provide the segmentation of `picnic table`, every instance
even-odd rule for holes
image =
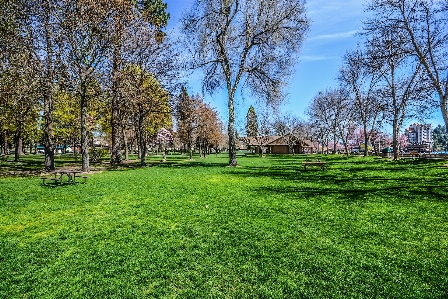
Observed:
[[[316,166],[321,168],[321,170],[325,170],[326,166],[327,166],[327,162],[319,161],[321,160],[315,161],[305,160],[302,164],[304,167],[305,172],[309,166]]]
[[[54,178],[52,177],[42,177],[43,185],[45,185],[46,180],[53,181],[55,185],[58,184],[62,184],[64,176],[68,177],[67,178],[67,181],[65,182],[75,184],[76,182],[76,178],[82,178],[84,179],[84,183],[86,183],[87,177],[85,176],[79,176],[82,172],[78,170],[56,170],[51,173],[54,174]]]

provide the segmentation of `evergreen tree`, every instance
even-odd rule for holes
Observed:
[[[257,115],[255,110],[253,106],[251,105],[248,110],[246,117],[246,131],[247,137],[257,137],[258,135],[258,124]]]
[[[434,150],[437,151],[447,151],[448,149],[448,134],[445,127],[439,125],[433,130]]]

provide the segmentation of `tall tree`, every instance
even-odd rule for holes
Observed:
[[[310,118],[311,122],[315,128],[316,137],[322,145],[322,152],[326,146],[327,148],[327,153],[330,138],[333,137],[333,141],[337,135],[337,129],[336,125],[338,121],[338,112],[335,108],[334,104],[338,95],[336,91],[330,89],[323,92],[319,92],[313,99],[308,108],[307,113]]]
[[[433,137],[434,143],[433,150],[438,151],[448,151],[448,134],[446,128],[441,126],[442,125],[438,125],[433,131]]]
[[[148,124],[148,118],[153,118],[149,121],[156,127],[152,129],[154,135],[161,127],[166,127],[171,125],[171,111],[168,102],[169,94],[151,74],[145,72],[139,67],[135,65],[129,65],[123,75],[121,82],[122,97],[127,100],[130,111],[128,113],[129,117],[136,120],[137,126],[137,133],[139,141],[139,150],[142,166],[146,166],[147,138],[149,136],[145,136],[145,123]]]
[[[448,62],[446,58],[448,54],[448,20],[447,16],[448,8],[447,0],[438,1],[434,0],[371,0],[367,10],[374,14],[366,23],[366,30],[379,32],[385,36],[391,32],[395,32],[399,31],[401,33],[400,42],[406,47],[407,51],[418,59],[422,69],[426,74],[427,79],[436,93],[439,99],[439,106],[446,126],[448,129]]]
[[[344,61],[339,73],[338,79],[342,88],[347,91],[349,96],[353,99],[353,105],[350,105],[356,113],[360,124],[364,132],[364,144],[369,144],[371,136],[370,133],[375,131],[377,124],[383,120],[386,108],[385,99],[378,94],[381,77],[381,70],[375,69],[375,65],[369,65],[367,53],[359,48],[356,50],[346,53],[344,57]],[[364,146],[364,156],[368,156],[368,147]]]
[[[58,82],[58,77],[61,64],[60,54],[62,49],[60,25],[61,21],[60,14],[60,2],[56,0],[46,0],[40,1],[34,0],[24,1],[26,5],[24,34],[27,39],[27,46],[31,51],[32,57],[36,62],[36,71],[39,75],[40,79],[41,98],[43,103],[44,141],[45,151],[45,170],[50,171],[55,170],[54,159],[54,152],[55,148],[53,126],[54,98],[53,98]]]
[[[229,149],[229,166],[236,166],[235,113],[234,100],[235,94],[239,87],[247,88],[256,96],[272,104],[278,102],[283,98],[281,92],[290,75],[305,34],[308,29],[308,22],[305,16],[304,1],[271,0],[196,0],[190,13],[186,14],[183,20],[183,31],[186,37],[186,44],[193,53],[194,57],[192,64],[192,68],[202,68],[206,74],[202,84],[205,90],[211,93],[223,87],[227,90]]]
[[[157,133],[155,140],[153,142],[163,153],[163,155],[162,162],[166,162],[166,156],[168,147],[172,146],[173,142],[173,137],[172,133],[168,130],[164,128],[161,128]]]
[[[381,31],[377,32],[378,28],[372,28],[370,32],[370,36],[367,42],[369,54],[369,64],[381,73],[381,96],[387,100],[387,112],[392,120],[394,160],[399,159],[399,144],[400,131],[404,120],[408,117],[422,115],[432,106],[431,99],[432,92],[428,84],[427,75],[423,70],[423,65],[422,61],[413,57],[409,51],[404,39],[406,38],[403,32],[400,28],[395,29],[386,33]]]
[[[22,153],[22,143],[25,132],[25,128],[37,123],[37,118],[40,79],[37,72],[38,66],[33,56],[33,47],[36,40],[30,39],[27,33],[27,25],[31,18],[29,8],[26,1],[2,1],[0,4],[1,13],[0,22],[0,105],[4,109],[3,112],[7,117],[10,129],[14,130],[15,161],[19,161],[19,158]]]
[[[251,105],[248,110],[247,114],[246,115],[246,136],[249,137],[254,137],[258,136],[258,124],[257,115],[254,107]]]
[[[88,92],[93,90],[91,86],[97,82],[98,72],[100,67],[104,62],[106,55],[109,50],[110,42],[108,27],[109,7],[106,2],[76,1],[64,1],[62,8],[63,21],[61,22],[62,36],[65,45],[63,54],[65,54],[64,61],[67,70],[67,74],[70,78],[70,83],[79,98],[80,108],[81,149],[82,157],[82,171],[89,171],[89,151],[87,121],[89,101],[94,97],[98,97],[99,94]]]
[[[13,65],[8,71],[3,73],[0,77],[0,86],[7,86],[7,92],[0,92],[0,96],[4,99],[2,107],[7,120],[14,132],[14,146],[15,150],[14,161],[18,162],[23,152],[23,138],[26,133],[25,128],[29,127],[29,123],[37,126],[39,104],[37,100],[37,95],[38,81],[33,72],[30,72],[31,68],[27,66],[28,60],[19,55],[18,60],[21,62],[12,61]]]
[[[199,97],[190,97],[185,87],[183,87],[176,106],[177,131],[180,139],[183,144],[188,147],[190,159],[191,161],[192,159],[194,145],[194,142],[196,139],[198,128],[199,128],[198,109],[202,101]]]
[[[165,35],[159,30],[166,26],[170,15],[166,12],[167,6],[162,0],[114,0],[112,3],[112,43],[113,46],[111,64],[111,130],[112,146],[111,153],[111,165],[122,164],[122,155],[121,148],[122,144],[121,127],[121,122],[122,116],[121,114],[122,102],[120,86],[122,86],[121,82],[121,71],[123,70],[125,61],[123,56],[125,50],[126,38],[130,38],[129,32],[132,32],[136,20],[143,20],[154,27],[159,37]]]
[[[202,156],[205,157],[211,151],[209,151],[214,141],[213,139],[218,135],[220,130],[218,117],[217,113],[210,105],[205,103],[201,103],[197,109],[198,117],[198,128],[197,141],[200,151],[200,155],[202,151]]]

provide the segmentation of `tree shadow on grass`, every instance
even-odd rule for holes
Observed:
[[[356,189],[352,188],[338,188],[324,187],[320,188],[312,187],[299,187],[285,186],[281,187],[271,186],[260,187],[255,189],[259,193],[276,195],[280,194],[285,195],[291,199],[305,199],[329,196],[337,196],[338,201],[354,202],[359,201],[365,201],[372,196],[377,196],[379,195],[385,198],[398,198],[405,201],[416,198],[420,199],[425,198],[425,200],[434,201],[439,201],[448,202],[448,184],[442,185],[438,185],[434,184],[430,185],[416,185],[411,188],[402,184],[402,185],[370,187]]]
[[[351,201],[364,200],[372,195],[386,197],[391,197],[407,199],[415,198],[419,199],[424,198],[430,200],[447,201],[448,195],[447,172],[438,168],[437,162],[424,160],[398,161],[389,162],[385,161],[377,162],[352,161],[342,161],[338,166],[331,162],[328,170],[323,171],[319,168],[305,170],[301,164],[287,162],[271,167],[247,166],[240,170],[230,171],[233,175],[247,178],[260,177],[265,177],[283,182],[280,184],[276,183],[269,186],[255,187],[257,193],[268,194],[284,194],[293,199],[298,197],[303,198],[309,198],[319,196],[336,196]]]

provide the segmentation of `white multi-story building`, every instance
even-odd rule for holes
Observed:
[[[408,147],[415,147],[415,146],[427,148],[432,148],[433,140],[431,124],[423,124],[415,123],[409,126],[409,128],[405,130],[405,135],[407,136],[409,145]]]

